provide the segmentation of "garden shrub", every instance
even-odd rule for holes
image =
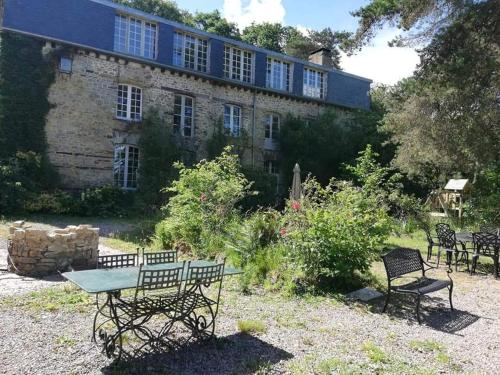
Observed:
[[[391,220],[385,208],[379,205],[375,196],[366,195],[359,189],[346,182],[332,182],[324,189],[315,179],[310,179],[305,183],[306,195],[302,202],[291,202],[286,212],[287,226],[283,228],[284,243],[288,248],[293,261],[299,264],[303,272],[304,278],[301,282],[306,286],[315,288],[333,282],[343,285],[351,283],[357,271],[363,273],[368,270],[373,260],[378,256],[380,247],[388,237],[391,229]]]
[[[51,178],[56,180],[48,163],[44,162],[44,157],[33,152],[18,152],[15,156],[6,159],[0,160],[0,213],[10,213],[22,211],[26,203],[36,198],[39,191],[50,183],[45,180]]]
[[[113,217],[122,217],[130,215],[133,211],[134,203],[134,192],[129,192],[112,185],[106,185],[98,188],[90,188],[84,191],[81,195],[81,199],[76,209],[79,211],[73,213],[76,214],[86,216]]]
[[[232,232],[234,227],[238,225],[241,220],[241,211],[237,206],[240,201],[251,193],[249,183],[241,171],[238,156],[232,153],[232,147],[227,147],[222,154],[212,161],[202,161],[192,168],[188,168],[181,163],[175,163],[179,171],[179,179],[175,181],[165,190],[173,195],[163,210],[167,216],[156,226],[155,241],[157,246],[161,248],[179,247],[193,253],[196,257],[213,257],[220,253],[225,252],[225,243],[227,234]]]

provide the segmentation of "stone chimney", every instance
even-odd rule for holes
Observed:
[[[321,48],[317,50],[312,52],[309,56],[309,60],[310,62],[330,68],[334,67],[333,63],[332,54],[331,50],[330,50],[326,48]]]

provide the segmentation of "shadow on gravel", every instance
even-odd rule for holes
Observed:
[[[281,361],[293,358],[293,355],[253,336],[241,333],[215,339],[206,342],[190,344],[180,350],[173,352],[167,352],[163,354],[147,355],[140,358],[127,361],[115,362],[101,370],[103,374],[198,374],[211,375],[252,374],[258,372],[269,373],[271,366]]]
[[[437,297],[423,296],[421,305],[420,314],[422,321],[422,325],[443,332],[451,334],[455,334],[475,323],[482,317],[469,313],[470,312],[455,309],[451,311],[448,300]],[[418,325],[416,314],[416,300],[410,296],[393,294],[387,309],[386,314],[393,318],[407,321],[411,324]],[[384,297],[373,300],[368,303],[364,304],[372,313],[381,314],[385,300],[385,295]]]

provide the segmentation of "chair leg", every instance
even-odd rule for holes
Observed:
[[[417,295],[416,313],[417,319],[419,324],[421,324],[420,311],[420,295]]]
[[[390,296],[390,290],[388,290],[388,291],[385,302],[382,312],[385,313],[389,302]]]
[[[455,310],[454,309],[452,299],[453,285],[450,285],[448,289],[449,289],[449,299],[451,311]]]
[[[493,258],[494,262],[494,268],[495,278],[499,278],[500,277],[499,272],[499,257],[495,257]]]
[[[459,253],[457,252],[455,252],[455,270],[457,273],[458,269],[458,257]],[[451,267],[451,264],[450,265]]]
[[[428,247],[427,260],[428,262],[431,258],[432,252],[432,247],[433,249],[432,245],[429,245]]]
[[[439,245],[438,249],[437,260],[437,268],[439,268],[440,261],[441,255],[441,248]]]

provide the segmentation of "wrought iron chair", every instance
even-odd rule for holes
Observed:
[[[431,232],[429,228],[424,228],[424,230],[428,244],[427,253],[427,259],[425,260],[429,261],[430,260],[432,255],[432,251],[434,247],[438,247],[438,249],[440,245],[438,236],[432,236]]]
[[[118,359],[123,353],[130,354],[122,348],[122,338],[129,333],[135,335],[135,341],[140,343],[133,352],[140,352],[146,347],[152,351],[159,350],[165,347],[176,347],[177,345],[168,335],[177,320],[177,316],[181,299],[183,274],[185,267],[185,262],[178,267],[155,270],[149,270],[142,264],[140,265],[136,289],[133,297],[125,298],[117,296],[111,306],[112,312],[112,318],[117,328],[116,332],[112,336],[100,338],[110,342],[109,348],[113,351],[118,348]],[[148,327],[147,323],[156,315],[166,316],[160,329]]]
[[[470,272],[471,276],[475,272],[477,264],[478,259],[482,256],[487,257],[493,259],[494,265],[494,270],[495,278],[500,277],[499,272],[500,240],[498,236],[494,234],[485,232],[473,233],[474,253],[472,257],[472,264]]]
[[[420,325],[421,321],[419,312],[420,308],[420,302],[421,296],[446,288],[448,288],[450,305],[451,310],[453,310],[452,297],[453,285],[453,281],[450,276],[452,269],[447,270],[449,280],[443,280],[427,278],[425,274],[428,270],[436,268],[431,266],[424,261],[419,250],[404,248],[397,248],[382,256],[388,279],[388,290],[383,312],[387,311],[386,310],[392,293],[408,294],[415,295],[417,299],[416,310],[417,319]],[[415,277],[415,281],[409,283],[398,285],[391,285],[392,282],[414,272],[422,272],[422,277]],[[429,267],[425,269],[424,265]]]
[[[456,232],[450,229],[446,232],[441,234],[439,237],[440,246],[438,250],[438,261],[437,266],[439,266],[441,251],[444,250],[447,255],[447,264],[451,267],[452,260],[454,254],[455,258],[455,270],[458,271],[458,262],[461,261],[465,262],[468,271],[470,270],[469,263],[469,253],[466,247],[461,245],[461,247],[459,248],[456,237]]]
[[[143,249],[143,259],[145,264],[150,265],[159,264],[172,263],[176,263],[178,260],[178,254],[176,250],[171,251],[151,252],[145,253]]]
[[[480,228],[480,232],[483,233],[488,233],[493,234],[497,236],[500,236],[500,229],[499,227],[489,226],[481,226]]]
[[[188,263],[186,280],[182,297],[182,301],[180,305],[182,320],[185,326],[191,330],[192,334],[191,338],[201,339],[214,337],[215,323],[218,312],[223,278],[225,266],[225,259],[221,264],[210,266],[194,266]],[[208,296],[209,289],[213,284],[216,288],[212,296]]]
[[[449,224],[443,223],[439,223],[435,225],[435,227],[436,233],[438,237],[442,234],[443,234],[451,230],[451,228]]]
[[[97,268],[102,269],[122,268],[127,267],[133,267],[138,265],[139,251],[135,254],[125,254],[113,255],[97,256]]]

